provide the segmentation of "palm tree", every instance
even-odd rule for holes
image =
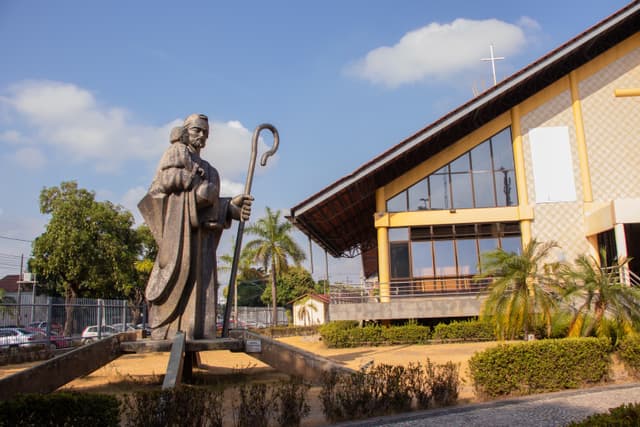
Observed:
[[[287,270],[289,257],[298,266],[305,258],[305,254],[290,235],[292,224],[286,221],[281,222],[280,211],[273,212],[268,206],[266,212],[266,217],[260,219],[254,224],[248,226],[246,230],[247,234],[258,236],[258,238],[247,243],[243,250],[250,254],[254,261],[259,262],[270,273],[273,320],[277,326],[277,292],[276,287],[277,279],[281,273]]]
[[[547,331],[547,336],[551,335],[551,319],[556,307],[556,299],[553,291],[556,281],[555,273],[558,267],[558,263],[543,264],[543,260],[547,257],[552,249],[557,247],[556,242],[539,243],[533,239],[524,249],[521,254],[505,251],[501,248],[482,254],[481,271],[477,278],[491,278],[493,282],[488,286],[489,294],[483,305],[481,312],[481,318],[486,319],[490,318],[494,320],[498,338],[503,339],[507,337],[514,339],[518,331],[523,331],[525,338],[533,329],[537,317],[541,315]]]
[[[628,263],[628,259],[620,259],[616,265],[609,267],[602,267],[593,256],[581,255],[576,259],[574,268],[567,266],[562,271],[565,281],[563,296],[572,301],[580,304],[575,311],[569,329],[569,336],[591,336],[595,330],[599,335],[605,334],[604,321],[607,311],[624,329],[629,330],[634,324],[638,325],[640,321],[640,290],[634,287],[628,286],[621,282],[621,272]]]

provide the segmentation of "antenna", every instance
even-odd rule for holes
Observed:
[[[495,61],[498,60],[503,60],[506,58],[502,57],[495,57],[494,54],[494,48],[493,44],[490,44],[490,57],[488,58],[481,58],[482,61],[491,61],[493,77],[494,86],[498,85],[497,84],[496,72],[495,65]]]

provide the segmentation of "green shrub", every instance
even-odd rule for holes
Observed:
[[[347,374],[331,371],[324,375],[320,397],[324,415],[331,422],[376,416],[408,411],[411,407],[414,400],[418,408],[422,409],[435,405],[441,406],[453,404],[457,401],[459,386],[459,366],[450,362],[443,365],[434,365],[427,359],[427,365],[411,364],[406,367],[383,364],[374,366],[368,370]]]
[[[0,402],[0,426],[77,426],[88,425],[94,427],[119,426],[119,401],[114,396],[94,394],[64,393],[55,393],[46,395],[32,394],[20,395],[12,399]]]
[[[606,379],[610,365],[610,343],[607,339],[585,338],[556,340],[544,340],[512,344],[503,344],[475,354],[469,361],[469,371],[476,393],[481,397],[493,397],[511,395],[524,395],[579,387],[588,384],[600,382]]]
[[[640,425],[640,403],[636,403],[632,404],[624,404],[618,407],[609,409],[609,413],[596,414],[592,415],[585,419],[579,422],[574,422],[567,425],[567,427],[609,427],[613,426],[624,427],[634,427]]]
[[[351,331],[358,329],[358,323],[355,321],[335,321],[320,326],[319,331],[323,340],[328,347],[332,348],[337,347],[335,348],[350,347],[349,343],[351,342]]]
[[[172,389],[134,392],[123,397],[123,415],[124,425],[132,427],[187,425],[198,426],[204,425],[213,426],[222,426],[223,420],[222,404],[224,392],[185,385]]]
[[[431,331],[428,326],[421,326],[414,321],[410,321],[406,324],[401,326],[393,326],[367,325],[359,328],[357,322],[352,322],[342,321],[340,322],[332,322],[320,327],[319,331],[325,344],[331,348],[343,348],[367,345],[372,346],[402,344],[423,344],[429,342]]]
[[[467,321],[453,321],[449,323],[441,323],[436,325],[433,332],[433,339],[444,341],[489,341],[495,339],[494,327],[491,323],[477,320],[469,320]]]
[[[631,374],[636,377],[640,377],[640,336],[628,336],[620,343],[618,354]]]
[[[314,335],[318,333],[319,326],[315,325],[313,326],[276,326],[255,330],[259,333],[270,337],[275,338],[294,336],[303,336]]]

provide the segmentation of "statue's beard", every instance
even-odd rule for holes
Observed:
[[[205,144],[204,140],[198,139],[192,141],[191,144],[193,148],[199,150],[203,148],[204,148]]]

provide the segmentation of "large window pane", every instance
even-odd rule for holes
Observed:
[[[478,258],[476,244],[476,239],[462,239],[456,241],[458,260],[458,275],[473,275],[477,273]]]
[[[405,190],[387,201],[387,212],[403,212],[407,210],[407,194]]]
[[[430,197],[431,209],[450,209],[451,204],[449,186],[449,177],[448,173],[444,174],[437,173],[429,177],[430,191]]]
[[[469,157],[467,153],[464,154],[452,162],[450,164],[450,169],[451,173],[460,172],[468,172],[469,170]]]
[[[475,207],[478,208],[495,207],[496,203],[494,199],[493,176],[492,172],[473,172],[473,181],[475,196]]]
[[[428,191],[427,180],[426,178],[412,186],[408,190],[409,206],[409,210],[412,211],[423,210],[428,209]]]
[[[497,249],[499,246],[499,242],[497,238],[478,238],[478,243],[480,256],[481,260],[482,258],[483,253]]]
[[[492,171],[490,145],[488,141],[486,141],[472,149],[470,153],[471,153],[472,170],[475,172],[480,171]]]
[[[522,248],[521,250],[521,236],[509,236],[501,238],[502,249],[508,252],[513,252],[521,255]]]
[[[408,241],[409,239],[409,235],[408,228],[404,227],[399,227],[401,228],[389,228],[388,231],[388,237],[390,242],[397,241]]]
[[[498,206],[513,206],[517,204],[517,197],[515,181],[515,175],[513,171],[502,170],[502,171],[495,171],[496,189],[496,193]]]
[[[453,208],[473,208],[473,199],[471,182],[469,173],[458,173],[456,174],[451,174],[451,180],[453,199]]]
[[[454,250],[453,240],[440,240],[438,241],[434,241],[435,259],[435,265],[436,275],[440,277],[447,276],[456,276],[456,266]]]
[[[498,170],[502,168],[511,170],[514,169],[512,146],[510,128],[507,128],[493,137],[491,139],[493,151],[494,170]]]
[[[409,258],[408,243],[392,243],[390,245],[391,279],[404,278],[408,278],[410,274],[409,269]]]
[[[411,243],[412,253],[412,272],[413,277],[433,277],[432,241],[418,241]]]

